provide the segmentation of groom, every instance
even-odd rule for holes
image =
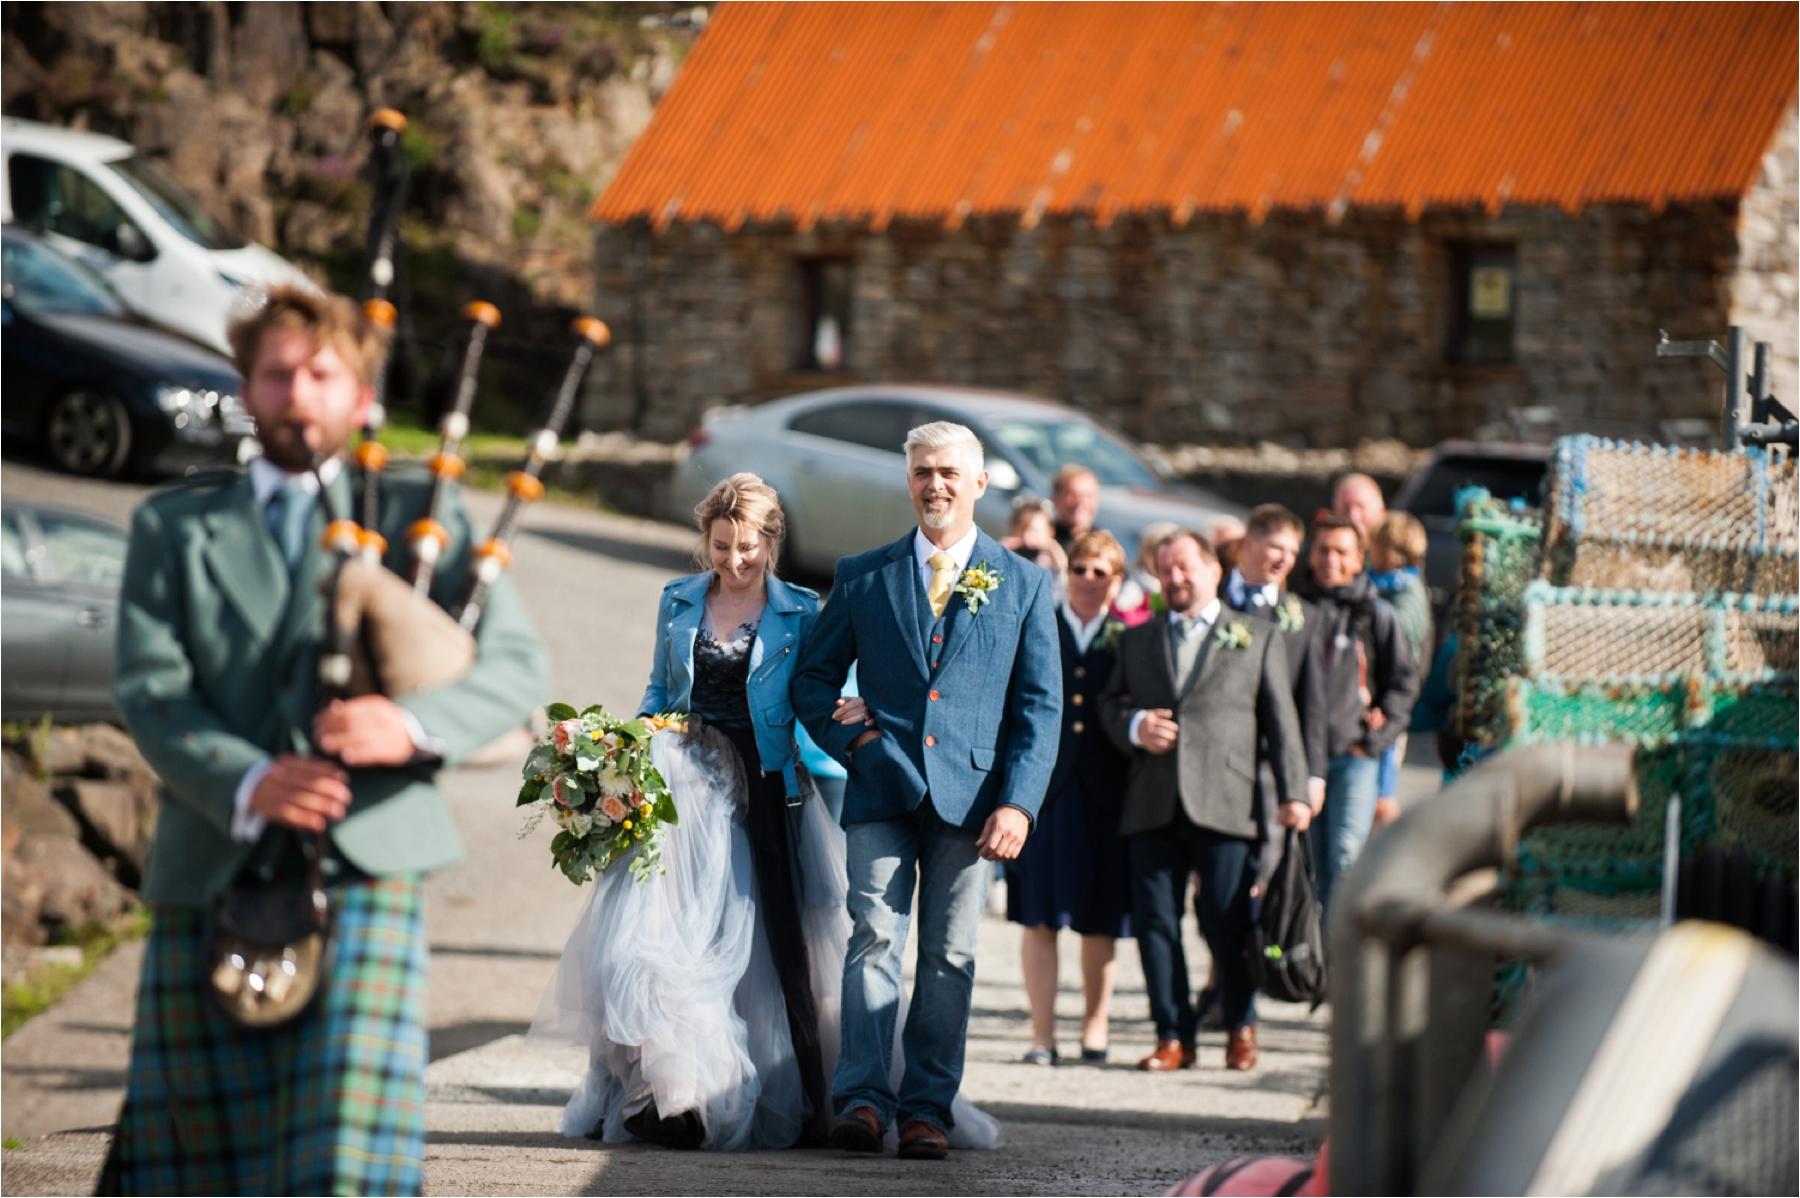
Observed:
[[[888,546],[840,560],[830,598],[799,656],[792,685],[793,707],[809,734],[849,769],[842,819],[847,831],[848,908],[854,924],[843,979],[842,1045],[835,1077],[832,1145],[853,1151],[878,1152],[889,1124],[898,1119],[901,1157],[943,1159],[962,1072],[974,973],[974,953],[991,861],[1017,857],[1043,800],[1056,753],[1062,702],[1059,650],[1048,573],[1006,550],[974,525],[974,506],[989,484],[980,441],[963,425],[941,422],[915,427],[905,439],[908,484],[920,526]],[[891,1079],[892,1042],[917,875],[919,944],[914,994],[903,1035],[904,1071],[897,1098]],[[852,662],[870,713],[867,726],[838,724],[831,716]]]

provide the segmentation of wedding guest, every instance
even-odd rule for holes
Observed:
[[[1416,517],[1404,512],[1390,512],[1376,525],[1369,537],[1368,565],[1375,592],[1393,606],[1414,661],[1421,673],[1428,673],[1425,666],[1432,661],[1433,621],[1430,599],[1421,573],[1429,542],[1426,531]],[[1399,814],[1398,792],[1399,768],[1405,758],[1408,735],[1404,731],[1384,753],[1381,760],[1375,821],[1377,826],[1390,822]]]
[[[1245,523],[1234,515],[1221,515],[1214,518],[1206,527],[1205,534],[1212,545],[1223,569],[1228,573],[1237,567],[1240,548],[1246,531]]]
[[[1022,497],[1014,501],[1009,520],[1007,535],[1000,539],[1000,544],[1050,572],[1060,593],[1067,566],[1067,559],[1064,548],[1058,541],[1051,508],[1035,497]]]
[[[1179,530],[1179,526],[1170,522],[1154,522],[1145,526],[1140,534],[1138,556],[1114,604],[1114,611],[1128,627],[1135,627],[1160,612],[1160,582],[1155,573],[1155,550],[1171,535]]]
[[[1084,1000],[1080,1053],[1082,1062],[1106,1061],[1116,939],[1130,935],[1127,848],[1117,833],[1117,804],[1127,761],[1109,741],[1097,717],[1096,700],[1113,670],[1116,640],[1126,625],[1108,612],[1127,571],[1124,551],[1112,534],[1097,530],[1078,537],[1071,545],[1067,599],[1060,605],[1059,635],[1065,695],[1060,745],[1055,768],[1037,826],[1018,859],[1007,866],[1007,918],[1024,926],[1020,952],[1034,1038],[1025,1062],[1052,1066],[1060,1060],[1054,1033],[1054,1002],[1058,987],[1058,931],[1066,927],[1079,934]]]
[[[1100,505],[1100,483],[1097,474],[1086,466],[1072,464],[1062,467],[1054,476],[1052,486],[1052,502],[1054,506],[1056,539],[1066,551],[1077,537],[1094,528]]]
[[[1309,553],[1314,589],[1311,598],[1321,608],[1320,649],[1324,666],[1327,720],[1327,794],[1313,833],[1320,898],[1328,904],[1334,883],[1354,861],[1366,839],[1375,814],[1381,755],[1405,727],[1420,683],[1393,607],[1378,597],[1364,570],[1364,541],[1354,524],[1346,517],[1327,515],[1314,522]]]
[[[1333,490],[1332,513],[1349,521],[1366,541],[1373,529],[1387,514],[1385,499],[1378,483],[1369,475],[1362,473],[1349,473],[1339,479]]]
[[[1255,1003],[1246,958],[1259,845],[1266,834],[1255,790],[1255,745],[1267,742],[1277,781],[1279,823],[1304,831],[1313,813],[1305,794],[1306,766],[1281,635],[1272,625],[1224,610],[1216,592],[1222,578],[1216,558],[1199,534],[1187,531],[1168,538],[1156,553],[1169,615],[1127,631],[1120,637],[1117,664],[1098,704],[1108,735],[1133,758],[1129,785],[1121,806],[1120,833],[1130,838],[1132,913],[1158,1045],[1137,1067],[1154,1072],[1191,1068],[1195,1062],[1196,1018],[1179,927],[1189,877],[1198,873],[1200,925],[1217,972],[1222,1022],[1227,1029],[1226,1068],[1236,1071],[1252,1070],[1258,1061]]]

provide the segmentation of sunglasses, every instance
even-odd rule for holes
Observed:
[[[1069,572],[1072,576],[1081,577],[1108,578],[1112,575],[1109,567],[1078,564],[1070,567]]]

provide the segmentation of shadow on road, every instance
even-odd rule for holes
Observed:
[[[532,528],[523,531],[522,535],[539,538],[587,553],[595,553],[617,560],[668,571],[672,574],[690,573],[695,567],[690,553],[669,546],[643,543],[611,536],[582,533],[556,528]]]
[[[522,1035],[529,1029],[529,1021],[473,1021],[433,1028],[429,1032],[430,1060],[435,1061],[477,1048],[507,1036]]]

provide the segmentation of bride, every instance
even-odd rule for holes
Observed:
[[[739,473],[718,484],[695,508],[704,571],[667,584],[659,608],[653,666],[638,713],[687,712],[689,731],[656,736],[651,753],[676,802],[680,822],[663,835],[663,874],[637,884],[622,867],[601,874],[571,935],[532,1028],[532,1037],[571,1040],[587,1048],[590,1066],[563,1113],[562,1134],[619,1141],[629,1135],[673,1148],[746,1149],[822,1144],[832,1115],[828,1083],[838,1050],[841,977],[850,927],[845,901],[844,836],[799,765],[788,685],[794,660],[818,610],[817,594],[774,576],[785,527],[777,493],[754,474]],[[994,1120],[958,1099],[955,1138],[964,1147],[992,1147],[1000,1138]],[[860,724],[868,715],[861,699],[842,700],[837,720]]]

